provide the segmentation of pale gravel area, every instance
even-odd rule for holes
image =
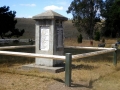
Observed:
[[[49,86],[47,90],[93,90],[91,89],[93,88],[89,87],[88,82],[81,81],[79,82],[76,83],[78,84],[72,83],[71,87],[66,87],[64,83],[58,82],[54,83],[54,84]]]
[[[72,87],[68,87],[64,85],[66,84],[64,82],[52,81],[54,80],[44,78],[38,77],[29,76],[16,74],[6,73],[1,73],[0,71],[0,90],[91,90],[91,87],[89,86],[89,82],[85,82],[81,81],[82,82],[77,82],[75,85],[74,81],[71,86]]]

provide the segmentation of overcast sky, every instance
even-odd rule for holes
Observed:
[[[16,15],[16,17],[21,17],[30,18],[35,15],[39,14],[46,11],[47,10],[52,10],[68,18],[72,18],[72,14],[67,14],[66,11],[73,0],[0,0],[0,7],[5,6],[3,5],[11,7],[10,8],[10,10],[14,11],[13,10],[17,12]]]

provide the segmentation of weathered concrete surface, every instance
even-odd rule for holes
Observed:
[[[55,67],[52,67],[42,66],[34,64],[27,64],[29,65],[24,65],[23,64],[22,69],[27,70],[38,70],[43,72],[47,72],[56,73],[63,72],[65,70],[64,65],[60,65]]]
[[[34,16],[32,18],[36,20],[41,19],[55,19],[68,20],[68,18],[67,18],[62,15],[51,10],[49,10],[47,11],[42,13]]]
[[[36,53],[40,54],[51,55],[63,55],[64,53],[63,36],[64,38],[63,34],[64,36],[63,32],[64,32],[63,28],[63,24],[62,22],[67,20],[67,18],[51,10],[47,10],[49,11],[46,11],[40,14],[33,16],[32,18],[36,21],[35,26],[35,46],[36,50],[35,48]],[[63,63],[63,61],[59,60],[50,59],[42,58],[36,58],[35,60],[35,64],[37,65],[44,66],[53,67],[55,66]]]

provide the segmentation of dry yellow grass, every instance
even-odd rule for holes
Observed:
[[[24,64],[33,63],[34,61],[34,59],[21,57],[7,56],[0,56],[0,90],[27,90],[25,89],[32,90],[51,90],[55,89],[60,90],[60,89],[67,90],[71,89],[72,90],[81,90],[79,89],[86,90],[91,90],[89,89],[96,90],[119,90],[120,86],[119,81],[120,81],[119,77],[120,71],[120,51],[118,51],[118,62],[117,67],[114,67],[113,62],[112,64],[113,58],[113,54],[111,53],[106,54],[97,56],[80,59],[72,61],[72,85],[73,87],[68,88],[64,87],[65,76],[65,72],[57,73],[40,72],[36,70],[27,71],[23,70],[21,70],[21,66]],[[76,40],[74,39],[69,40],[65,41],[64,45],[74,45],[85,46],[89,45],[89,41],[85,40],[84,40],[82,44],[78,44]],[[87,52],[89,52],[88,51],[72,49],[65,49],[65,52],[70,52],[74,54],[78,53]],[[106,40],[106,42],[111,44],[112,43],[116,41],[114,40]],[[94,46],[96,46],[98,42],[94,41]],[[58,85],[55,84],[58,83]],[[62,87],[61,85],[62,82]]]
[[[120,79],[119,74],[120,76],[120,71],[116,71],[118,72],[113,72],[113,73],[108,75],[104,77],[102,77],[93,84],[94,88],[93,86],[93,90],[119,90],[120,88],[120,83],[119,85]]]
[[[68,38],[66,39],[65,40],[64,45],[66,46],[70,45],[75,46],[85,46],[83,47],[92,46],[90,44],[90,40],[83,40],[82,43],[78,43],[76,38]],[[106,47],[111,47],[111,44],[115,44],[116,43],[116,39],[105,39]],[[93,47],[97,47],[100,42],[100,41],[91,40],[93,41]]]

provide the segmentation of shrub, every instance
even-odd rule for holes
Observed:
[[[13,43],[17,44],[18,42],[19,44],[19,40],[14,40]]]
[[[29,42],[32,46],[34,43],[35,42],[31,39],[29,39]]]
[[[105,37],[104,39],[103,37],[101,42],[104,43],[105,43]]]
[[[100,32],[96,32],[95,35],[94,39],[96,40],[94,41],[100,41]]]
[[[83,39],[81,34],[80,34],[77,39],[78,43],[82,43],[82,39]]]
[[[119,39],[118,37],[117,42],[120,42],[120,38]]]

